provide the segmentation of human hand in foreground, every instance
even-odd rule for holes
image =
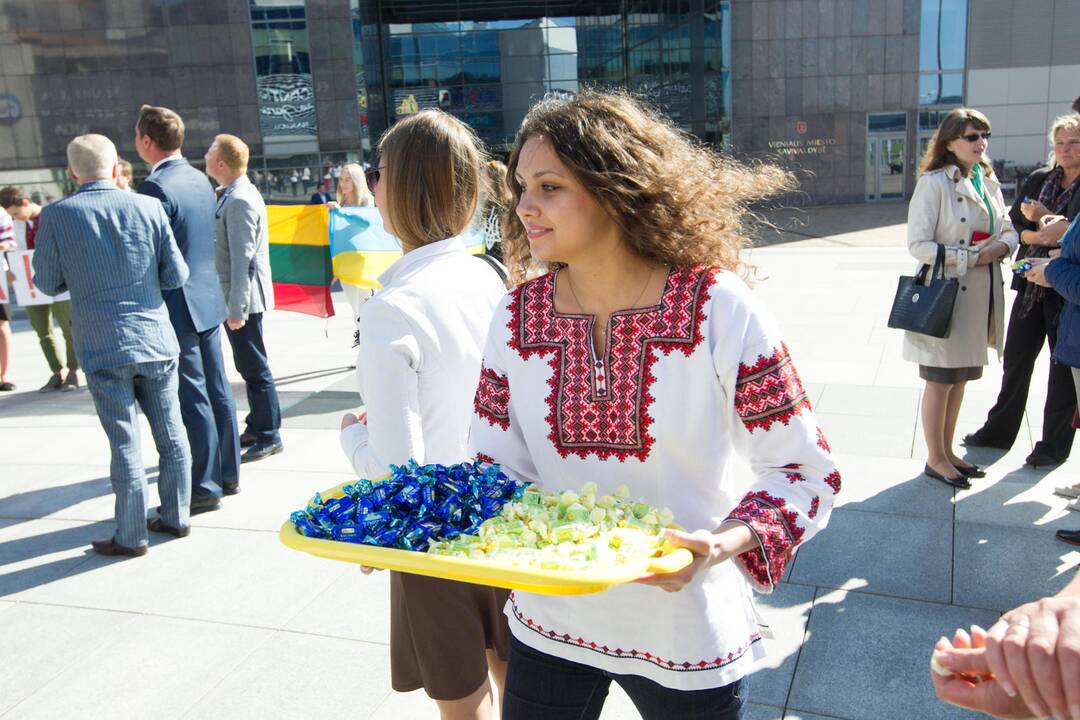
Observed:
[[[978,248],[979,252],[975,264],[977,266],[987,265],[1004,257],[1009,253],[1009,248],[1004,242],[997,240],[988,240]]]
[[[1047,213],[1039,218],[1040,229],[1044,229],[1050,226],[1063,222],[1068,224],[1068,217],[1061,215]]]
[[[1030,258],[1028,259],[1032,266],[1029,270],[1024,273],[1024,278],[1040,286],[1049,288],[1051,286],[1045,275],[1046,268],[1049,263],[1049,258]]]
[[[935,659],[944,670],[965,675],[992,674],[992,684],[1014,703],[1022,703],[1035,716],[1053,715],[1059,719],[1080,720],[1080,596],[1063,595],[1026,604],[1008,612],[988,631],[973,637],[972,649],[958,648],[935,654]],[[983,689],[982,696],[998,698],[997,690]]]
[[[227,326],[230,330],[238,330],[242,328],[246,324],[246,320],[242,318],[235,318],[229,317],[226,322]]]
[[[974,625],[970,635],[962,629],[957,630],[952,643],[944,635],[935,646],[931,667],[931,676],[937,696],[943,702],[989,714],[999,718],[1032,718],[1034,714],[1021,697],[1010,697],[999,683],[989,676],[989,669],[973,667],[969,673],[953,673],[943,668],[939,671],[935,665],[941,668],[943,659],[947,653],[969,651],[981,652],[985,646],[986,631]]]
[[[1020,207],[1021,212],[1028,221],[1032,222],[1036,222],[1041,218],[1049,214],[1049,209],[1038,200],[1025,200]]]
[[[702,529],[692,533],[668,528],[663,531],[667,544],[674,548],[686,548],[695,556],[692,562],[681,570],[670,573],[651,573],[638,578],[635,582],[657,586],[668,592],[677,592],[687,585],[697,574],[710,567],[758,546],[756,538],[747,526],[738,522],[731,522],[721,526],[717,533]]]
[[[0,252],[4,252],[13,251],[17,248],[15,241],[11,240],[8,240],[0,242]]]

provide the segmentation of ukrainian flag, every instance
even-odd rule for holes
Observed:
[[[381,287],[377,278],[402,256],[401,242],[384,230],[380,214],[376,207],[349,207],[331,209],[329,216],[329,243],[334,275],[343,281],[358,286],[374,289]],[[471,254],[480,254],[486,251],[482,233],[469,230],[463,238]]]

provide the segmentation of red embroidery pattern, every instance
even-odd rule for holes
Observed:
[[[812,500],[807,516],[812,519],[816,517],[819,511],[820,499],[819,497],[815,496]]]
[[[527,628],[547,639],[570,646],[580,648],[611,657],[640,660],[664,669],[676,672],[696,672],[720,669],[740,659],[750,648],[755,643],[761,640],[761,635],[755,632],[751,635],[745,644],[722,657],[692,661],[677,661],[663,658],[650,652],[633,649],[614,648],[550,629],[546,629],[530,618],[523,615],[514,601],[514,595],[511,593],[511,605],[515,618]]]
[[[783,499],[772,496],[763,490],[747,494],[739,505],[729,514],[729,518],[743,521],[752,528],[765,551],[763,556],[761,549],[752,550],[738,556],[748,571],[762,586],[769,587],[779,582],[793,549],[802,540],[805,530],[797,525],[797,513],[787,508]]]
[[[789,472],[784,475],[790,483],[793,484],[796,482],[804,481],[806,479],[799,473]]]
[[[510,425],[508,410],[510,395],[507,377],[483,366],[474,400],[474,409],[477,414],[493,426],[498,425],[505,431]]]
[[[839,494],[841,487],[841,476],[838,470],[834,470],[824,478],[824,482],[832,489],[834,494]]]
[[[482,462],[490,464],[497,464],[493,457],[484,453],[477,453],[475,459],[478,462]]]
[[[831,449],[826,439],[822,429],[821,430],[820,426],[816,428],[817,440],[817,445],[821,448],[827,453],[831,453]]]
[[[716,269],[677,269],[670,271],[659,306],[613,313],[609,319],[605,358],[593,359],[592,316],[558,314],[554,308],[555,273],[549,274],[519,286],[512,294],[509,346],[525,360],[534,355],[548,356],[552,371],[548,404],[549,439],[563,458],[573,454],[583,458],[588,456],[647,459],[654,440],[649,431],[653,421],[648,411],[654,399],[650,391],[655,379],[652,369],[658,357],[657,349],[666,356],[676,349],[688,357],[702,341],[701,326],[704,319],[704,303]]]
[[[786,345],[781,344],[781,348],[774,351],[770,357],[760,356],[753,366],[740,364],[736,383],[735,398],[736,410],[750,433],[759,428],[768,431],[776,421],[786,426],[794,415],[811,408],[804,387],[791,361]]]

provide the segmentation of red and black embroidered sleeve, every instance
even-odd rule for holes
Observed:
[[[796,513],[787,507],[783,499],[775,497],[764,491],[755,491],[747,494],[739,505],[729,514],[728,518],[741,521],[750,527],[760,543],[760,547],[737,556],[753,580],[761,587],[770,588],[779,582],[795,547],[802,539],[805,530],[798,525]]]
[[[479,381],[474,400],[474,409],[477,414],[493,426],[498,426],[505,430],[510,426],[509,409],[510,391],[507,377],[498,373],[488,367],[482,367]]]
[[[736,409],[746,428],[751,433],[758,429],[768,431],[775,422],[786,426],[792,417],[810,408],[807,395],[785,345],[783,343],[768,356],[760,355],[753,365],[740,364],[735,389],[735,403]]]

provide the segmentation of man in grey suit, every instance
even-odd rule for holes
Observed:
[[[111,538],[92,542],[93,550],[104,555],[142,556],[147,552],[148,529],[181,537],[189,534],[190,455],[179,408],[177,366],[179,349],[161,291],[181,287],[190,275],[176,242],[160,201],[122,191],[116,186],[117,156],[114,144],[105,136],[90,134],[77,137],[67,146],[68,172],[79,188],[75,194],[45,208],[41,214],[33,262],[36,284],[49,295],[70,291],[75,349],[112,451],[111,473],[117,529]],[[141,456],[136,403],[149,421],[159,456],[160,517],[147,521],[147,483]]]
[[[273,309],[274,297],[269,258],[268,222],[265,204],[258,190],[247,177],[248,146],[234,135],[222,134],[216,137],[205,157],[207,174],[218,183],[217,228],[215,251],[216,266],[228,309],[226,333],[233,350],[235,366],[245,381],[249,410],[241,443],[251,445],[240,458],[242,463],[261,459],[283,451],[280,435],[281,416],[276,386],[268,364],[262,329],[263,312]]]

